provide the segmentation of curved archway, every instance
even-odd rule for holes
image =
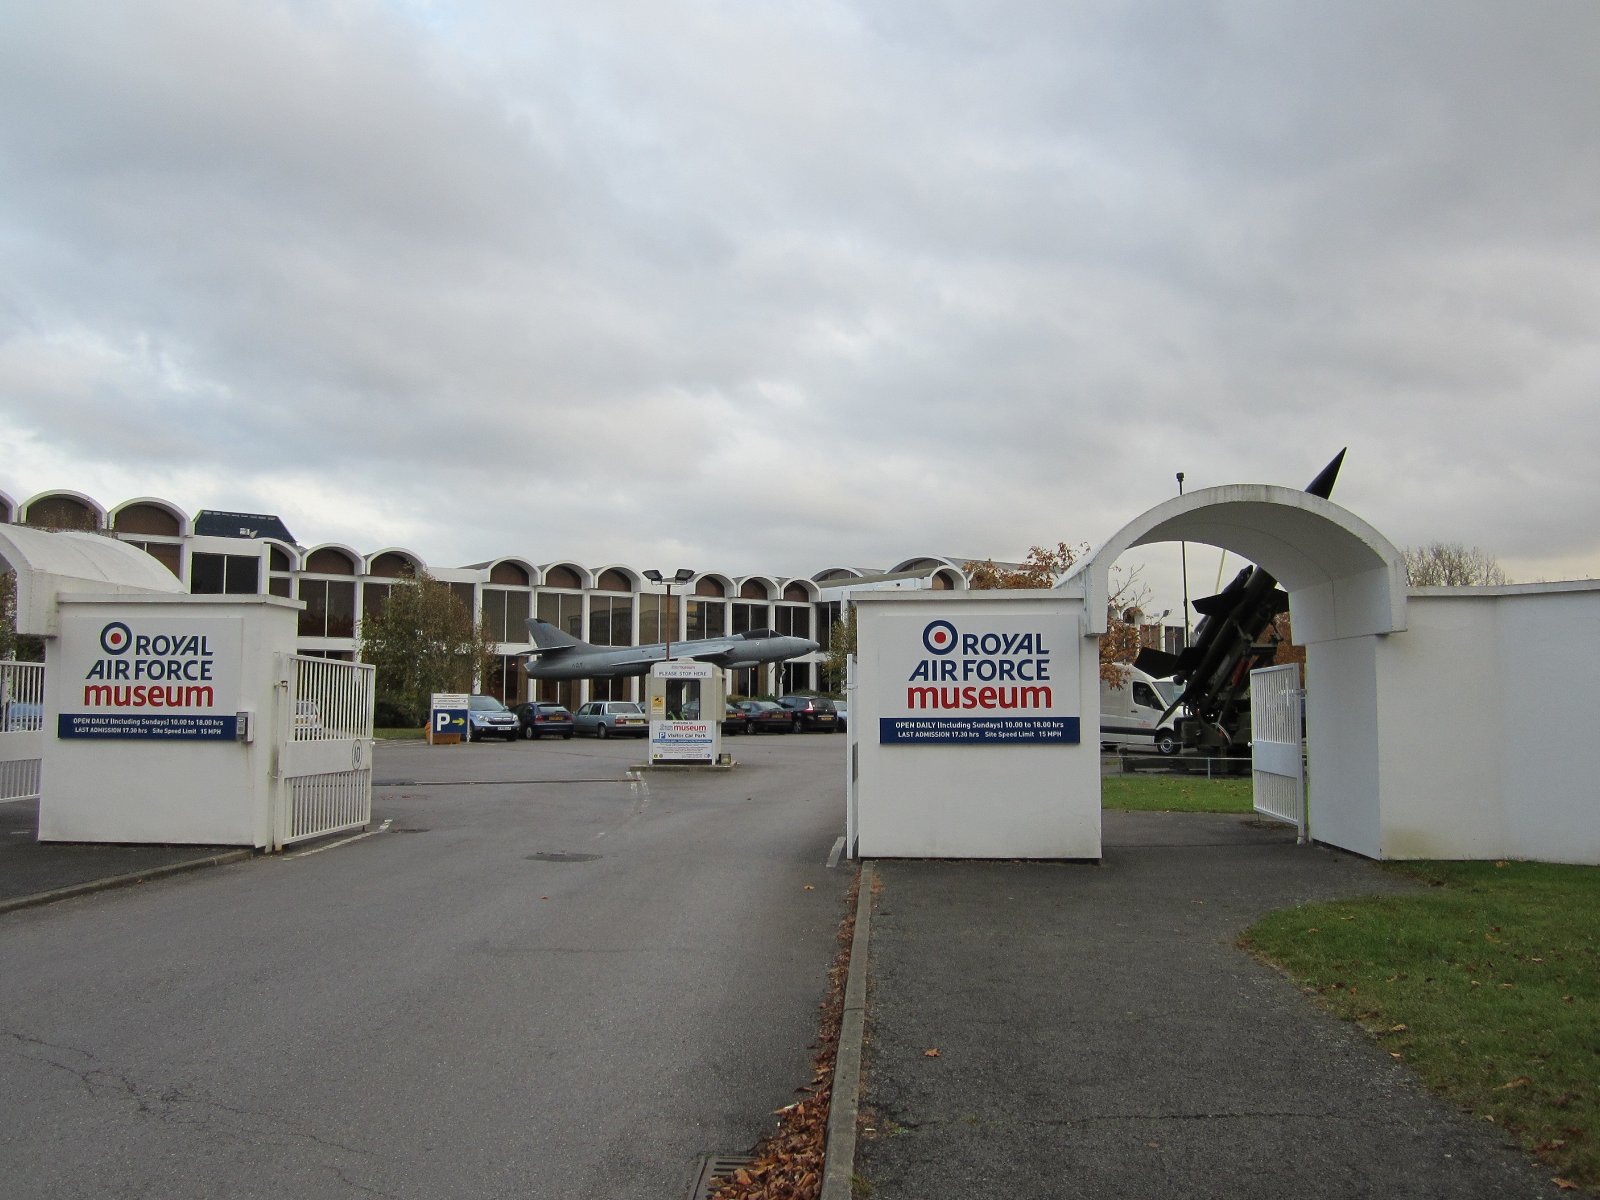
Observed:
[[[1381,834],[1376,639],[1406,629],[1405,570],[1399,550],[1373,527],[1335,503],[1298,490],[1271,485],[1227,485],[1175,497],[1137,517],[1093,553],[1061,586],[1081,588],[1086,600],[1086,635],[1097,640],[1106,630],[1109,571],[1120,555],[1137,546],[1169,541],[1198,542],[1236,553],[1275,576],[1288,594],[1295,640],[1307,648],[1306,701],[1310,763],[1309,814],[1315,839],[1375,858],[1381,854]]]

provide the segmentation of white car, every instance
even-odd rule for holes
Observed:
[[[602,739],[614,736],[646,736],[649,731],[648,719],[642,707],[634,701],[596,700],[580,706],[574,716],[574,732],[581,735],[591,735]]]

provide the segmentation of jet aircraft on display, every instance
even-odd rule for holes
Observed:
[[[727,669],[742,668],[790,659],[819,650],[819,644],[809,639],[781,634],[772,629],[757,629],[725,637],[626,647],[599,647],[576,638],[548,622],[534,618],[526,622],[533,648],[526,657],[526,672],[530,679],[554,680],[644,675],[657,663],[666,661],[669,646],[673,659],[694,659]]]

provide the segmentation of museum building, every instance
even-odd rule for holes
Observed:
[[[297,651],[309,656],[354,660],[362,617],[377,611],[397,582],[423,571],[452,588],[497,643],[497,665],[480,688],[510,704],[536,697],[574,706],[590,699],[640,699],[638,678],[530,682],[521,664],[530,644],[524,622],[535,616],[597,646],[622,646],[702,639],[767,628],[827,644],[847,586],[965,589],[967,580],[960,561],[938,556],[919,556],[883,569],[831,567],[804,578],[700,572],[674,591],[670,614],[666,596],[636,568],[622,564],[587,566],[568,561],[540,563],[515,555],[455,568],[435,567],[407,548],[387,547],[366,554],[335,542],[301,546],[276,516],[203,510],[192,517],[170,501],[141,496],[107,508],[83,493],[53,489],[19,501],[0,490],[0,521],[39,528],[103,532],[147,551],[196,594],[269,594],[301,600]],[[735,671],[728,684],[732,693],[754,695],[819,689],[822,653],[795,660]]]

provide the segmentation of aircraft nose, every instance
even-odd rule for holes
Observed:
[[[813,640],[807,639],[802,639],[802,644],[804,648],[800,653],[811,653],[819,651],[821,648],[819,643]]]

